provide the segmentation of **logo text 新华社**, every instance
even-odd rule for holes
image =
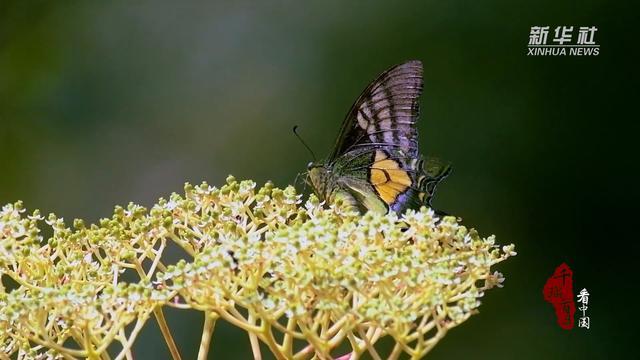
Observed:
[[[582,26],[578,27],[570,26],[558,26],[552,29],[550,26],[532,26],[530,30],[528,47],[527,48],[527,56],[598,56],[600,51],[600,46],[595,39],[595,35],[598,30],[596,26]]]

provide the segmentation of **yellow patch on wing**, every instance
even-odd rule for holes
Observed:
[[[424,181],[426,181],[426,177],[427,176],[423,175],[418,178],[418,188],[422,190],[422,191],[419,192],[418,197],[421,202],[424,202],[424,199],[426,195],[426,191],[424,191],[426,188],[425,184],[424,186]]]
[[[395,160],[388,158],[384,152],[378,150],[376,152],[374,161],[371,167],[370,177],[370,181],[384,202],[390,205],[396,200],[397,196],[406,190],[412,183],[411,179],[406,171],[401,168],[399,163]]]

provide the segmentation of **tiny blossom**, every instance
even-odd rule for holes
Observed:
[[[281,190],[269,182],[259,189],[253,181],[238,181],[230,176],[222,187],[185,185],[185,195],[172,194],[149,209],[135,204],[115,208],[113,216],[86,227],[81,220],[74,220],[72,229],[53,213],[44,219],[37,211],[25,217],[22,203],[4,205],[0,213],[0,277],[14,279],[12,287],[0,286],[0,351],[20,359],[100,357],[116,351],[116,358],[132,357],[131,347],[140,329],[152,315],[163,325],[164,319],[156,312],[164,306],[198,310],[239,327],[266,346],[278,358],[329,358],[335,356],[335,349],[347,344],[354,359],[366,354],[379,359],[375,344],[383,337],[390,337],[395,345],[391,358],[398,358],[403,351],[412,358],[424,357],[447,332],[476,313],[485,290],[503,285],[504,276],[491,268],[516,253],[513,245],[497,246],[494,237],[481,238],[476,231],[459,224],[454,217],[436,217],[432,209],[410,210],[403,214],[357,214],[338,204],[328,206],[313,196],[304,202],[292,186]],[[163,255],[169,245],[184,250],[185,258],[171,264]],[[39,233],[42,221],[53,229],[53,235],[44,241]],[[309,346],[293,348],[293,340],[306,342]]]

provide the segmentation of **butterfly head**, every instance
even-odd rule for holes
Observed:
[[[330,171],[324,163],[318,162],[310,162],[307,166],[307,179],[308,183],[312,186],[314,193],[319,197],[321,201],[325,200],[327,193],[326,194]]]

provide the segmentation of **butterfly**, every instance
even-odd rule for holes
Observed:
[[[450,174],[451,167],[433,159],[426,159],[418,153],[418,135],[416,125],[419,114],[419,99],[423,86],[423,67],[421,61],[413,60],[391,67],[369,84],[352,106],[343,122],[334,150],[325,161],[308,163],[307,180],[314,192],[321,200],[333,203],[340,201],[353,210],[361,212],[372,211],[383,213],[390,211],[400,213],[408,209],[418,209],[422,206],[431,206],[437,185]]]

